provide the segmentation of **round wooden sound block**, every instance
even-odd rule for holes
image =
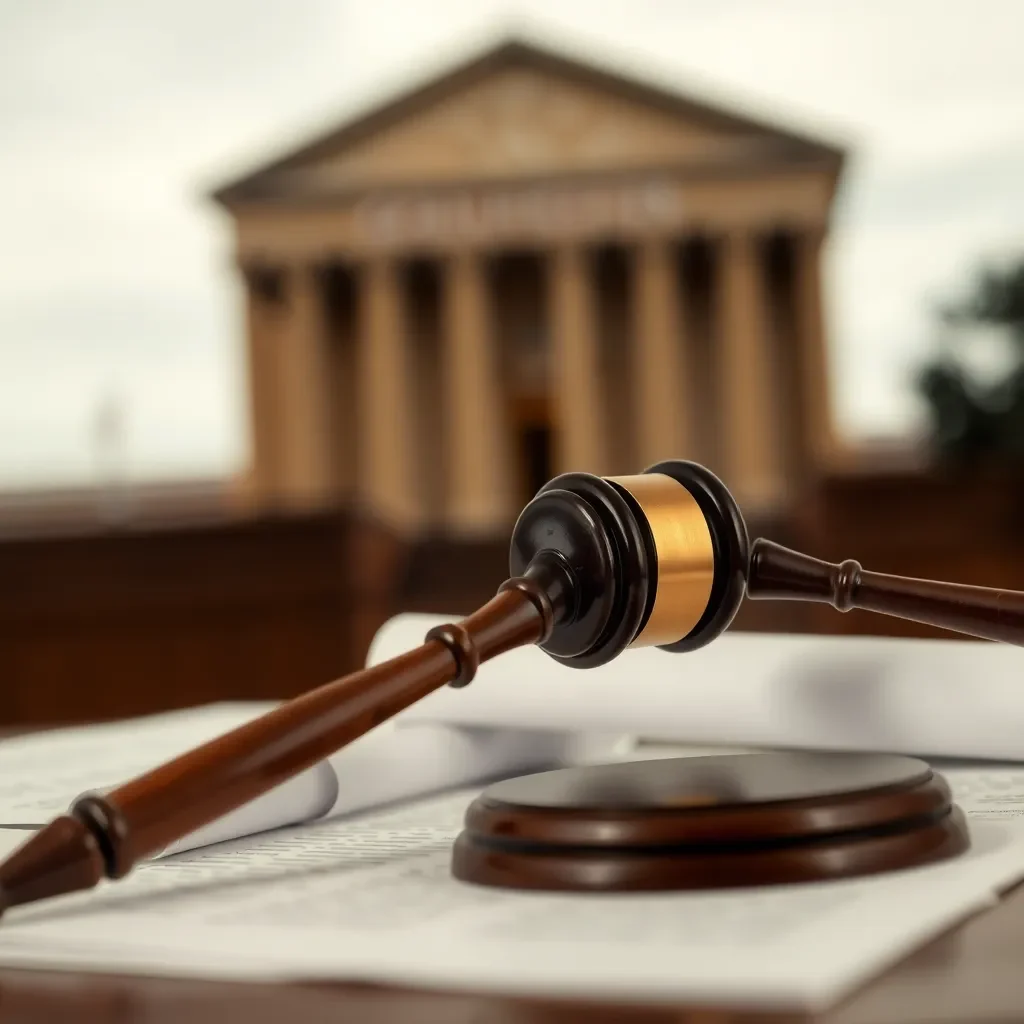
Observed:
[[[463,881],[515,889],[611,891],[703,889],[794,883],[870,874],[920,865],[956,856],[970,846],[966,824],[944,780],[922,761],[899,755],[780,753],[659,759],[543,772],[493,784],[471,804],[453,850],[452,874]]]

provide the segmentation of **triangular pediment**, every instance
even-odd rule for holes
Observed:
[[[249,197],[300,198],[391,186],[452,183],[673,168],[726,168],[764,160],[821,158],[836,163],[842,156],[830,146],[584,65],[523,44],[508,44],[378,109],[221,191],[220,198]]]

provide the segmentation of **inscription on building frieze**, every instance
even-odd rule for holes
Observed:
[[[562,186],[551,185],[509,188],[477,188],[442,193],[375,196],[362,200],[354,210],[354,226],[360,243],[376,248],[389,248],[483,243],[550,242],[560,239],[600,235],[633,234],[652,229],[674,226],[682,222],[683,209],[676,184],[648,179],[644,182]]]

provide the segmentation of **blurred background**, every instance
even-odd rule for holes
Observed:
[[[1018,58],[1024,8],[1013,0],[849,2],[722,0],[575,2],[264,0],[36,2],[0,2],[0,238],[0,725],[99,719],[219,699],[286,697],[361,665],[374,630],[399,610],[466,613],[490,595],[505,573],[508,529],[539,484],[565,469],[622,475],[674,456],[709,464],[738,496],[753,529],[832,560],[853,557],[878,570],[989,585],[1024,586],[1024,118],[1024,66]],[[787,606],[744,608],[736,629],[928,633],[892,620]]]

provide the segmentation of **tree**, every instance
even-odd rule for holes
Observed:
[[[929,408],[932,424],[931,442],[939,458],[962,464],[993,462],[1024,467],[1024,256],[1007,265],[987,267],[977,274],[965,299],[940,311],[939,317],[948,339],[942,354],[921,369],[916,383]],[[1009,355],[995,379],[979,379],[964,356],[982,331],[998,335]]]

